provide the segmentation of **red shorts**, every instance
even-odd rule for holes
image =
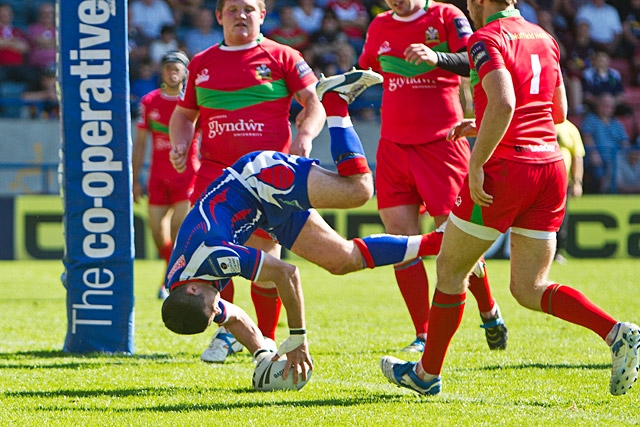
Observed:
[[[485,177],[484,191],[493,196],[493,203],[488,207],[479,207],[471,200],[467,178],[451,212],[456,217],[473,224],[493,228],[503,234],[510,227],[527,230],[546,232],[558,232],[564,216],[567,182],[567,174],[563,160],[545,164],[531,164],[491,158],[484,166]]]
[[[148,184],[149,205],[164,206],[169,206],[184,201],[190,200],[194,188],[195,178],[195,174],[184,173],[172,178],[160,178],[150,177]]]
[[[397,144],[381,137],[377,152],[376,177],[376,189],[378,209],[408,205],[423,205],[431,216],[448,215],[458,193],[467,174],[470,151],[468,142],[464,138],[454,142],[443,139],[431,143],[411,145],[405,144]]]

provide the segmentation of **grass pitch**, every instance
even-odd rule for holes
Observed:
[[[132,356],[74,355],[61,352],[66,330],[65,292],[59,278],[63,268],[61,262],[0,261],[0,426],[386,426],[640,426],[640,384],[622,397],[609,396],[610,354],[607,346],[594,333],[543,314],[531,312],[518,306],[508,294],[508,262],[489,259],[487,269],[510,333],[507,351],[488,351],[473,297],[469,296],[463,322],[450,347],[443,374],[443,392],[429,399],[389,384],[378,368],[379,358],[386,354],[408,357],[398,350],[412,340],[412,325],[389,266],[337,278],[306,262],[296,262],[301,268],[307,308],[307,328],[315,370],[309,384],[300,391],[257,393],[251,388],[252,360],[246,351],[229,358],[224,365],[206,365],[198,357],[207,345],[214,329],[198,336],[176,336],[163,327],[156,292],[162,269],[162,261],[135,261],[136,354]],[[552,279],[575,286],[618,319],[640,322],[640,304],[638,300],[638,260],[572,260],[565,266],[553,265]],[[254,315],[247,282],[237,281],[235,302]],[[288,335],[284,311],[276,340],[280,342]],[[425,261],[431,280],[435,284],[434,260]]]

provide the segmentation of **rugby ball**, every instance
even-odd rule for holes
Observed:
[[[252,383],[255,390],[260,391],[285,390],[299,390],[305,386],[311,378],[312,371],[310,368],[307,372],[307,379],[303,381],[301,371],[298,376],[298,383],[294,384],[293,379],[294,375],[291,371],[286,380],[282,379],[286,362],[286,354],[276,361],[270,360],[275,354],[270,352],[259,355],[253,375]]]

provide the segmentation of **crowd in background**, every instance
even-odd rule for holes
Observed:
[[[559,44],[569,104],[569,119],[579,127],[586,147],[584,187],[585,193],[640,193],[640,164],[637,153],[640,130],[640,0],[519,0],[517,6],[523,16],[545,28]],[[54,3],[49,0],[12,0],[0,3],[0,117],[57,118],[59,113],[55,87],[56,32]],[[317,75],[332,75],[344,72],[355,66],[362,49],[368,24],[378,14],[389,9],[384,0],[266,0],[267,16],[261,30],[265,36],[300,50]],[[177,49],[185,51],[190,57],[223,39],[221,28],[215,19],[215,0],[130,0],[128,14],[130,73],[132,115],[136,112],[138,99],[159,86],[159,62],[165,52]],[[378,88],[361,99],[355,115],[360,120],[379,120],[380,93]],[[466,10],[466,1],[452,0],[461,10]],[[295,104],[291,113],[297,113]]]

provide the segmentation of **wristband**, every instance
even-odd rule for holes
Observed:
[[[290,335],[305,335],[306,333],[306,328],[298,328],[294,329],[289,329]]]
[[[278,349],[277,354],[281,356],[289,352],[294,350],[304,344],[306,340],[306,333],[301,334],[292,334],[282,343]]]

